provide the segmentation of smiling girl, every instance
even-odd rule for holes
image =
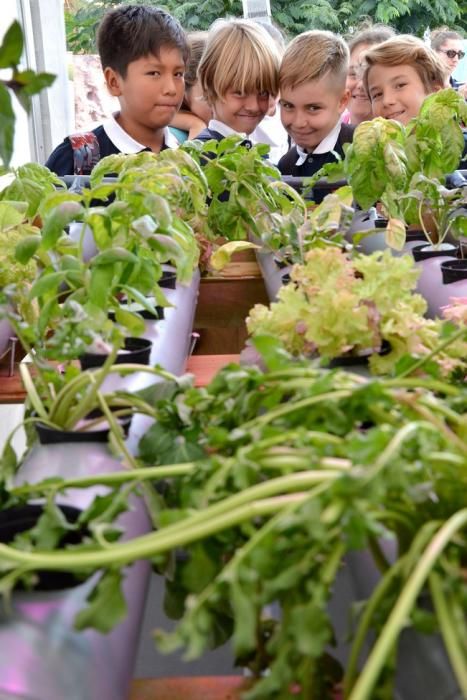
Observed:
[[[421,106],[426,96],[447,86],[447,69],[435,52],[414,36],[402,35],[387,40],[366,52],[364,56],[366,66],[363,76],[363,84],[371,102],[373,116],[393,119],[405,125],[414,117],[418,115]]]
[[[269,110],[271,98],[275,98],[278,93],[278,77],[280,61],[280,52],[271,36],[258,24],[245,20],[223,20],[216,23],[210,31],[205,50],[198,69],[198,76],[204,95],[212,110],[212,117],[207,126],[196,138],[205,141],[212,139],[219,140],[234,133],[240,134],[246,138],[253,132]]]

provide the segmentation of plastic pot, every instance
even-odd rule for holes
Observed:
[[[90,629],[77,631],[74,626],[75,615],[86,605],[86,599],[100,574],[96,573],[84,583],[61,590],[13,592],[10,608],[0,607],[0,698],[11,700],[95,700],[127,700],[141,625],[150,569],[149,563],[141,561],[125,570],[123,589],[128,612],[124,620],[106,635]],[[15,477],[15,484],[35,483],[49,477],[76,478],[120,471],[124,468],[110,453],[105,444],[85,444],[34,446]],[[118,517],[118,525],[122,528],[124,540],[146,533],[152,528],[141,498],[131,496],[130,510]],[[108,489],[102,485],[84,489],[70,489],[60,497],[60,507],[68,506],[80,510],[87,508],[96,496],[108,494]]]
[[[446,261],[451,260],[456,258],[456,248],[448,244],[442,244],[438,247],[426,246],[417,246],[411,251],[416,261],[416,267],[420,270],[420,274],[417,284],[417,290],[425,299],[427,303],[427,316],[431,318],[440,315],[440,307],[444,305],[444,294],[442,290],[443,285],[441,271],[441,264]]]
[[[11,325],[7,319],[0,319],[0,358],[5,354],[8,349],[11,336],[15,334],[14,333]]]
[[[441,263],[441,269],[443,284],[447,285],[467,279],[467,259],[456,259],[448,260]]]
[[[152,342],[145,338],[137,338],[129,337],[125,339],[123,351],[119,352],[115,360],[115,364],[130,363],[148,365],[151,352]],[[95,353],[86,353],[79,358],[81,367],[84,370],[92,368],[101,367],[105,361],[108,355]]]

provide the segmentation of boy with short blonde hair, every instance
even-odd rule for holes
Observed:
[[[271,36],[259,25],[251,21],[234,19],[217,21],[209,32],[207,43],[198,68],[198,76],[204,95],[212,110],[213,118],[197,138],[204,141],[211,139],[219,140],[233,133],[249,136],[268,112],[271,97],[276,97],[278,92],[278,74],[280,62],[280,52]]]
[[[367,51],[364,55],[365,68],[363,76],[363,84],[369,96],[374,116],[393,119],[405,125],[409,122],[411,118],[416,117],[426,96],[448,86],[448,70],[436,53],[419,39],[410,35],[401,35],[392,38]]]
[[[341,123],[341,117],[348,103],[349,95],[346,85],[349,61],[349,50],[344,40],[339,36],[327,31],[312,30],[300,34],[288,46],[283,57],[279,75],[281,118],[284,126],[295,145],[289,151],[279,162],[279,168],[282,174],[297,176],[311,176],[327,163],[335,161],[344,155],[343,144],[352,140],[353,127]]]

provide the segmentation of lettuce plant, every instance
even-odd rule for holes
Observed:
[[[328,359],[345,355],[350,356],[369,355],[370,369],[377,374],[390,372],[399,358],[408,353],[419,356],[427,355],[438,344],[442,322],[425,319],[426,303],[420,295],[413,293],[418,273],[410,256],[394,257],[387,251],[351,258],[337,248],[311,249],[305,256],[304,264],[295,266],[291,272],[291,283],[280,289],[277,301],[267,306],[256,304],[247,319],[247,328],[252,336],[270,335],[280,339],[286,349],[296,355],[318,355]],[[454,364],[461,366],[466,349],[465,344],[450,347]],[[387,354],[379,354],[385,345],[389,347]]]

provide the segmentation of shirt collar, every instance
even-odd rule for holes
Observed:
[[[227,125],[222,122],[215,119],[211,119],[208,124],[208,128],[219,133],[224,137],[231,136],[229,135],[235,134],[239,135],[244,139],[248,139],[246,133],[241,133],[236,131]]]
[[[296,167],[304,164],[310,154],[323,154],[334,150],[337,143],[341,127],[341,121],[340,118],[335,126],[319,144],[311,151],[306,151],[297,144],[296,147],[299,157],[296,162]]]
[[[148,149],[145,145],[141,144],[131,137],[120,125],[116,119],[118,112],[116,112],[102,124],[106,134],[119,151],[125,154],[134,154]],[[177,148],[179,144],[175,136],[170,131],[168,127],[163,128],[163,144],[168,148]]]

